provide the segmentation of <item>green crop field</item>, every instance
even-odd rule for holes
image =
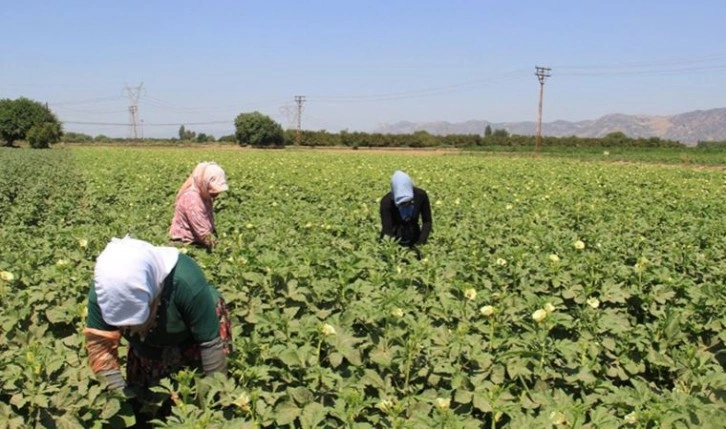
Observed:
[[[187,370],[159,385],[149,403],[172,397],[173,414],[158,425],[192,427],[511,428],[635,428],[722,427],[726,419],[725,330],[726,322],[726,173],[723,167],[695,168],[685,165],[656,165],[549,157],[379,153],[371,151],[326,152],[322,151],[95,147],[50,150],[0,149],[0,386],[0,427],[120,427],[134,420],[124,399],[103,391],[88,367],[81,333],[95,258],[111,237],[130,236],[165,245],[176,192],[197,161],[214,160],[226,168],[230,189],[215,202],[219,245],[212,253],[188,248],[229,304],[235,330],[229,377],[204,378]],[[403,169],[430,195],[435,227],[420,261],[390,240],[378,242],[378,203],[395,169]]]

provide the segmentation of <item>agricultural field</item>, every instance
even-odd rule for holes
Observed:
[[[81,147],[40,151],[0,148],[0,376],[0,424],[9,427],[121,427],[133,423],[133,413],[124,399],[104,391],[88,368],[82,334],[94,260],[111,237],[130,236],[165,245],[176,191],[197,162],[211,159],[226,168],[230,189],[215,202],[219,245],[212,253],[189,247],[188,251],[227,300],[235,329],[229,377],[202,378],[191,370],[163,381],[147,401],[173,400],[172,413],[159,427],[443,428],[649,428],[722,427],[726,417],[726,171],[721,167],[700,168],[541,157],[382,154],[366,151],[333,152],[277,150]],[[404,169],[431,197],[435,229],[419,260],[390,240],[378,242],[378,203],[395,169]]]

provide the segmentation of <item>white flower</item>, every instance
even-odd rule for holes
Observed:
[[[84,249],[87,248],[88,244],[88,241],[85,239],[79,239],[78,242],[79,246]]]
[[[251,229],[255,226],[251,223],[247,223],[246,226],[247,229]]]
[[[394,317],[399,318],[403,317],[404,313],[404,312],[401,308],[395,307],[391,310],[391,315]]]
[[[560,260],[559,256],[555,254],[550,254],[549,256],[549,260],[553,263],[558,263]]]
[[[604,151],[603,154],[604,156],[608,156],[610,155],[609,151]]]
[[[391,400],[386,399],[379,401],[376,405],[376,407],[380,410],[385,413],[388,413],[392,407],[393,406],[393,402]]]
[[[540,323],[547,317],[548,313],[543,309],[537,309],[532,315],[533,320],[534,320],[539,323]]]
[[[578,240],[574,243],[574,247],[579,250],[581,250],[585,248],[585,243],[583,242],[584,241]]]
[[[464,291],[464,295],[467,300],[471,300],[470,301],[475,299],[477,295],[477,291],[473,288],[468,288]]]
[[[591,297],[593,298],[588,298],[586,301],[589,306],[594,309],[596,309],[599,307],[600,303],[600,301],[595,297]]]
[[[505,259],[501,258],[497,258],[496,263],[497,265],[501,266],[505,266],[507,265],[507,261]]]
[[[548,302],[544,305],[543,309],[549,314],[555,311],[555,306],[549,302]]]
[[[250,408],[250,398],[248,394],[243,392],[233,403],[239,407],[244,410],[249,410]]]
[[[638,414],[634,411],[625,416],[624,419],[627,424],[636,424],[638,420],[637,415]]]
[[[440,200],[437,200],[435,203],[436,206],[440,206],[444,203]]]
[[[67,260],[63,259],[59,259],[56,263],[57,266],[63,266],[68,265],[69,262]]]
[[[635,270],[638,272],[642,272],[647,266],[650,262],[647,258],[643,257],[642,256],[634,266]]]
[[[15,277],[11,272],[5,271],[1,271],[0,274],[0,278],[5,281],[10,282],[14,280],[16,278]]]
[[[567,424],[567,420],[563,413],[562,413],[558,411],[552,411],[549,416],[552,423],[552,424],[557,425],[563,425]]]
[[[188,253],[188,249],[184,247],[183,247],[179,249],[179,252],[183,254],[187,254]]]
[[[336,331],[334,327],[332,325],[328,324],[323,324],[320,329],[321,333],[325,336],[336,335]]]
[[[480,312],[483,316],[488,317],[492,316],[495,312],[495,308],[494,307],[490,305],[487,305],[480,308]]]
[[[460,200],[461,199],[457,198],[456,199],[454,202],[455,205],[459,205],[460,204]]]
[[[511,204],[507,204],[506,207],[507,210],[509,210],[513,209],[513,205]]]
[[[450,398],[445,398],[437,397],[435,401],[435,404],[436,408],[442,411],[447,410],[450,408],[450,404],[451,402]]]

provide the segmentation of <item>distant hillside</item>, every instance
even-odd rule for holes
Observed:
[[[544,122],[542,126],[544,135],[556,136],[601,137],[618,130],[631,137],[659,137],[664,139],[675,140],[688,145],[694,145],[699,141],[726,141],[726,107],[708,110],[701,110],[670,116],[655,116],[614,114],[606,115],[598,119],[575,122],[564,121]],[[409,133],[423,130],[437,135],[456,134],[483,134],[487,124],[493,129],[506,129],[510,134],[535,135],[535,121],[494,123],[486,121],[471,120],[460,123],[438,122],[416,123],[403,121],[380,127],[373,132],[386,133]]]

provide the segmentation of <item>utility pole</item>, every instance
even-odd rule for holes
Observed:
[[[304,101],[305,103],[305,96],[295,96],[294,99],[297,105],[296,128],[296,144],[299,145],[301,144],[301,117],[303,106]]]
[[[542,134],[542,116],[543,94],[543,90],[545,79],[550,76],[549,71],[550,73],[551,69],[546,67],[535,66],[536,70],[535,74],[537,77],[540,85],[539,94],[539,98],[538,115],[536,129],[536,152],[539,152],[541,144]]]
[[[129,98],[129,107],[128,109],[130,114],[129,121],[129,138],[135,141],[138,139],[138,127],[137,125],[139,121],[138,114],[138,100],[141,94],[143,87],[143,81],[139,86],[133,87],[125,86],[124,91]]]

